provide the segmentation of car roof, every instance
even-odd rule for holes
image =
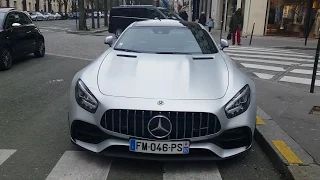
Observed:
[[[135,26],[162,26],[179,27],[194,26],[200,28],[200,25],[198,23],[194,22],[182,21],[167,19],[160,19],[162,20],[157,19],[153,20],[154,19],[149,19],[151,20],[137,21],[131,25],[134,27]]]
[[[150,5],[120,5],[122,6],[112,7],[112,9],[130,8],[158,8],[156,6]]]
[[[14,8],[0,8],[0,12],[8,12],[11,11],[16,9]]]

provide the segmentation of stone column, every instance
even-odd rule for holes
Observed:
[[[236,9],[242,8],[241,7],[242,0],[237,0],[237,8]]]
[[[251,3],[252,0],[245,0],[244,16],[242,17],[244,17],[243,22],[242,36],[245,36],[245,38],[248,34],[248,27],[250,15]]]

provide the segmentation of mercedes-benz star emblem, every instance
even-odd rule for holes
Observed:
[[[161,115],[157,115],[157,116],[152,117],[148,123],[148,130],[151,135],[157,138],[164,138],[171,134],[172,129],[172,125],[169,119],[165,116]]]
[[[158,101],[158,103],[157,104],[161,106],[165,103],[162,101]]]

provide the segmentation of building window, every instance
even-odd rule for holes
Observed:
[[[276,0],[270,0],[269,13],[267,24],[267,28],[266,35],[294,36],[295,37],[303,37],[304,27],[304,23],[306,19],[308,4],[308,0],[284,0],[280,1]],[[320,0],[314,0],[311,16],[311,28],[310,37],[315,36],[315,37],[319,36],[319,31],[315,31],[320,25]]]

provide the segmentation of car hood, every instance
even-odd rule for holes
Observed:
[[[100,67],[98,74],[98,87],[102,94],[110,96],[116,96],[138,98],[173,99],[215,99],[222,98],[226,92],[228,87],[228,69],[224,60],[220,54],[192,56],[193,55],[168,55],[123,53],[125,52],[112,51],[105,58]]]

